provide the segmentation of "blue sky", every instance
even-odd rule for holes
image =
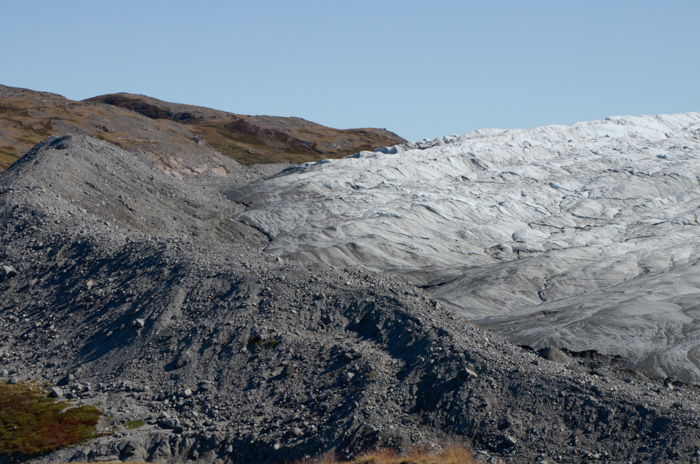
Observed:
[[[700,111],[700,1],[682,1],[563,1],[381,1],[189,1],[169,0],[97,2],[93,1],[23,1],[3,1],[3,26],[0,30],[0,84],[54,92],[76,100],[119,91],[139,93],[170,101],[200,105],[243,114],[297,116],[334,127],[384,127],[412,140],[459,134],[486,127],[523,128],[549,124],[565,124],[623,114],[649,114]]]

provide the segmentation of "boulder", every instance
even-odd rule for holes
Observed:
[[[569,364],[573,359],[565,353],[565,352],[558,348],[552,346],[543,348],[538,351],[538,355],[547,360],[564,364]]]
[[[132,456],[136,454],[141,447],[141,441],[136,438],[126,438],[119,444],[117,448],[122,455],[128,456]]]

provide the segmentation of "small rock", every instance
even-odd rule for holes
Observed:
[[[207,391],[213,388],[213,382],[211,381],[201,381],[199,385],[199,389],[203,391]]]
[[[536,353],[541,357],[550,361],[565,364],[572,362],[572,358],[565,353],[561,349],[554,347],[546,347],[541,349]]]
[[[3,280],[12,278],[18,275],[17,271],[11,266],[7,265],[0,265],[0,281],[4,281]]]
[[[175,418],[164,417],[158,419],[158,425],[159,425],[164,428],[170,429],[174,429],[180,426],[180,422],[179,420]]]
[[[177,357],[174,363],[174,368],[178,369],[183,367],[191,361],[191,357],[192,357],[191,353],[188,351],[184,351]]]
[[[182,428],[185,429],[189,429],[193,427],[194,427],[194,422],[189,420],[183,420],[181,424]]]
[[[128,456],[132,456],[135,455],[138,449],[141,445],[140,441],[136,438],[127,438],[120,443],[117,447],[121,454]]]
[[[510,435],[506,434],[501,437],[502,441],[502,445],[506,448],[510,448],[514,446],[518,443],[517,439],[516,439]]]
[[[356,375],[352,372],[347,372],[343,374],[341,378],[342,383],[347,384],[351,383],[351,382],[355,376]]]
[[[8,377],[9,373],[7,369],[4,369],[0,370],[0,378]]]
[[[58,387],[59,386],[63,386],[68,385],[75,382],[75,375],[69,373],[63,378],[57,382]]]
[[[133,321],[132,320],[131,326],[134,328],[138,329],[142,329],[145,325],[145,320],[140,318]]]
[[[48,397],[53,398],[62,398],[63,396],[63,390],[59,387],[51,387],[49,390]]]
[[[19,378],[15,377],[13,377],[8,380],[8,384],[15,385],[19,383]]]
[[[289,430],[289,434],[295,437],[299,437],[304,434],[303,433],[302,429],[298,427],[293,427],[293,428]]]
[[[185,398],[189,398],[191,397],[193,393],[191,389],[189,388],[185,388],[180,394],[180,396]]]

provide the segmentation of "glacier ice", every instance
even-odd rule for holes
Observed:
[[[292,258],[317,260],[337,266],[360,266],[399,277],[422,287],[461,314],[519,343],[538,347],[550,345],[624,355],[631,366],[652,375],[674,377],[700,383],[700,112],[674,115],[617,117],[565,126],[550,126],[524,130],[486,130],[359,153],[344,159],[304,164],[247,187],[235,197],[251,207],[240,218],[267,233],[272,239],[267,251]]]

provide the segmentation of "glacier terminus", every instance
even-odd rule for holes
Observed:
[[[239,217],[273,238],[266,250],[284,257],[317,261],[337,266],[359,266],[398,277],[426,289],[436,300],[516,343],[534,347],[557,346],[577,351],[590,350],[626,357],[630,367],[650,376],[675,378],[698,384],[700,378],[700,112],[674,115],[617,117],[565,126],[550,126],[524,130],[487,130],[383,148],[336,160],[329,160],[292,167],[274,177],[256,182],[229,195],[251,207]]]

